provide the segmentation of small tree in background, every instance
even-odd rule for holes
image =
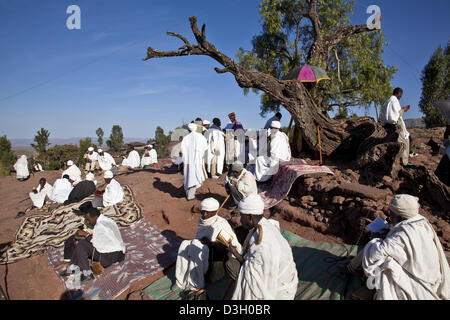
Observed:
[[[102,128],[98,128],[96,131],[97,137],[98,147],[101,147],[103,145],[103,141],[104,131],[103,132]]]
[[[83,157],[83,156],[86,152],[88,148],[92,146],[95,150],[97,147],[97,146],[93,144],[91,138],[89,137],[87,137],[83,139],[80,139],[79,144],[79,153],[78,162],[80,165],[81,166],[85,166],[86,162],[86,161]]]
[[[123,135],[122,128],[118,125],[114,125],[111,133],[110,138],[107,142],[107,146],[113,151],[119,151],[123,144]]]
[[[167,135],[164,134],[164,130],[159,126],[158,126],[155,131],[155,142],[157,146],[158,146],[157,151],[158,158],[164,158],[168,156],[168,144],[169,146],[171,132]]]
[[[419,103],[419,107],[425,115],[425,121],[427,128],[445,126],[445,121],[443,116],[440,112],[434,105],[435,101],[450,99],[450,86],[448,76],[450,65],[450,50],[449,43],[444,51],[440,45],[433,54],[428,63],[423,69],[421,79],[423,84],[422,91],[422,95]]]
[[[80,151],[78,146],[74,145],[56,145],[47,151],[48,167],[49,170],[57,170],[65,167],[67,160],[71,160],[75,162],[79,157]]]
[[[9,168],[14,164],[17,159],[17,158],[14,153],[11,149],[11,142],[7,139],[6,135],[0,137],[0,176],[6,176],[10,174]]]
[[[50,145],[49,140],[50,133],[49,131],[44,129],[45,128],[41,128],[37,133],[34,138],[34,140],[36,144],[32,143],[31,146],[37,151],[38,155],[38,159],[43,162],[44,167],[48,166],[47,165],[47,156],[46,158],[47,147]]]

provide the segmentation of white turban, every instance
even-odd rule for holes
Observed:
[[[232,165],[232,171],[236,171],[239,172],[243,170],[244,168],[244,167],[243,163],[239,161],[235,161]]]
[[[404,194],[395,195],[389,205],[389,209],[395,214],[405,219],[409,219],[414,217],[419,214],[419,210],[420,204],[419,206],[418,198],[410,195]]]
[[[146,147],[153,148],[153,145],[150,144]]]
[[[93,147],[89,147],[88,150],[89,151],[94,151],[94,148]]]
[[[271,123],[271,127],[279,129],[281,128],[281,123],[278,121],[272,121]]]
[[[264,211],[264,203],[260,195],[256,194],[252,194],[240,201],[238,205],[238,211],[242,214],[258,215],[262,215]]]
[[[190,131],[192,132],[197,130],[197,125],[195,123],[191,123],[187,125],[189,126],[188,127],[189,131]]]
[[[203,120],[203,125],[209,125],[210,123],[211,122],[207,120]]]
[[[94,177],[94,174],[92,173],[88,173],[86,176],[86,180],[89,181],[93,181]]]
[[[108,179],[109,177],[109,179],[113,178],[113,172],[109,170],[107,170],[106,172],[105,170],[104,177],[104,178]]]
[[[98,153],[102,153],[104,151],[102,149],[98,149]]]
[[[216,199],[212,198],[206,198],[208,199],[204,199],[201,203],[201,210],[204,211],[212,212],[213,211],[217,211],[219,208],[219,203]]]
[[[67,163],[68,166],[72,166],[74,164],[72,160],[69,160]]]

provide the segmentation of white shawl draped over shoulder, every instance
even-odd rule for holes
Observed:
[[[195,239],[193,240],[183,240],[178,251],[175,273],[176,281],[176,285],[183,290],[203,289],[205,285],[204,274],[208,271],[209,263],[209,246],[203,245],[199,240]]]
[[[106,185],[105,191],[103,195],[103,206],[106,207],[114,205],[122,201],[124,196],[123,190],[119,182],[114,179],[113,178],[107,186]]]
[[[210,174],[211,170],[212,159],[216,156],[217,174],[221,175],[223,173],[223,169],[225,156],[225,136],[223,132],[219,129],[214,127],[212,127],[205,133],[205,137],[208,142],[208,149],[206,154],[207,158],[206,160],[207,166],[207,170]]]
[[[29,176],[28,164],[27,157],[24,155],[22,155],[16,162],[14,165],[14,168],[16,172],[16,177],[17,179],[26,178]]]
[[[401,222],[392,229],[385,239],[374,239],[369,242],[364,249],[363,268],[368,277],[367,284],[368,288],[377,290],[375,298],[379,300],[421,300],[450,299],[450,276],[448,263],[438,238],[430,223],[420,214],[412,218]]]
[[[97,251],[101,253],[109,253],[114,252],[121,251],[125,254],[126,248],[121,235],[120,231],[116,223],[112,219],[100,214],[94,227],[91,242]]]
[[[204,171],[204,156],[208,146],[206,138],[201,134],[194,131],[184,137],[181,143],[181,147],[182,157],[184,165],[184,185],[185,191],[193,187],[197,187],[201,186],[206,177]]]
[[[109,153],[103,152],[103,157],[102,155],[98,155],[98,161],[100,168],[104,171],[111,170],[111,169],[114,164],[115,167],[116,163],[114,159]]]
[[[394,124],[400,121],[405,138],[408,139],[409,135],[402,117],[402,111],[400,103],[396,96],[392,95],[389,99],[388,98],[382,107],[381,113],[381,119],[383,123]]]
[[[63,172],[61,177],[62,177],[67,174],[68,176],[69,174],[70,179],[76,183],[82,181],[81,176],[81,172],[79,168],[74,164],[64,171]]]
[[[69,180],[65,179],[66,178],[62,178],[56,180],[53,186],[52,194],[50,198],[53,201],[59,203],[63,203],[68,199],[69,195],[73,188],[73,187]]]
[[[143,166],[154,164],[158,162],[157,159],[157,153],[155,149],[153,149],[149,151],[149,155],[146,155],[147,152],[144,153],[141,160],[141,167],[145,167]]]
[[[51,199],[53,188],[50,184],[46,182],[45,186],[41,190],[41,185],[39,184],[37,188],[37,193],[31,192],[29,194],[30,198],[32,201],[34,206],[41,209],[44,204],[45,199],[46,195],[49,199]]]
[[[227,220],[217,215],[216,215],[208,219],[199,219],[196,236],[194,237],[199,240],[205,237],[209,239],[210,241],[215,242],[219,233],[220,233],[222,230],[233,236],[232,244],[237,248],[238,252],[242,252],[242,245],[238,242],[237,237]]]
[[[127,166],[131,168],[138,168],[140,165],[140,159],[141,161],[139,154],[136,150],[132,150],[129,154],[127,158],[123,160],[121,165],[123,166]]]

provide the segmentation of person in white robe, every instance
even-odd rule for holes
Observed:
[[[147,146],[147,149],[144,153],[141,160],[141,167],[143,168],[152,164],[158,163],[157,158],[157,153],[155,149],[153,149],[153,144],[152,146],[151,144]]]
[[[112,169],[113,166],[116,166],[116,163],[114,159],[109,153],[105,152],[101,149],[98,149],[98,162],[99,166],[103,171],[107,171]]]
[[[208,148],[206,154],[207,173],[210,173],[212,178],[217,179],[222,175],[223,171],[225,156],[225,135],[220,127],[221,123],[219,118],[213,118],[213,123],[205,133],[205,137],[208,142]]]
[[[292,160],[291,159],[291,152],[289,143],[289,139],[285,133],[280,131],[281,125],[280,121],[273,121],[271,126],[270,133],[270,157],[266,156],[260,156],[256,159],[255,166],[255,174],[256,180],[260,182],[264,182],[270,179],[274,175],[278,172],[279,167],[280,163]]]
[[[74,185],[75,185],[82,180],[81,176],[82,176],[81,170],[74,164],[72,160],[68,160],[67,163],[68,168],[62,173],[62,177],[65,175],[69,175],[70,180],[72,180]]]
[[[23,180],[21,181],[28,179],[29,175],[28,165],[28,161],[26,155],[22,155],[16,162],[14,165],[14,168],[16,172],[16,178],[19,180]]]
[[[188,200],[194,200],[196,191],[202,184],[206,177],[204,166],[204,156],[208,146],[206,138],[203,135],[196,132],[197,126],[196,124],[190,123],[187,128],[192,132],[183,138],[181,145],[181,149],[183,160],[184,186]]]
[[[129,153],[127,158],[123,160],[121,165],[124,166],[131,168],[137,168],[140,166],[141,160],[138,151],[135,150],[133,146],[132,148],[132,151]]]
[[[199,290],[204,288],[205,284],[205,277],[211,279],[217,280],[215,275],[206,276],[208,271],[214,271],[220,275],[218,268],[222,268],[223,276],[225,271],[223,263],[226,255],[226,248],[224,244],[218,242],[217,238],[219,234],[230,236],[232,237],[231,243],[241,252],[242,248],[235,234],[227,220],[215,214],[219,208],[219,204],[217,200],[213,198],[207,198],[201,202],[202,216],[198,223],[195,239],[191,240],[184,240],[181,244],[178,252],[175,275],[176,281],[172,289],[193,290]],[[212,256],[210,260],[210,252]],[[222,251],[222,256],[219,252]],[[211,260],[211,267],[209,262]]]
[[[36,160],[34,163],[33,168],[33,172],[39,172],[44,171],[41,164]]]
[[[95,194],[96,196],[92,201],[92,206],[96,208],[99,207],[108,207],[114,205],[123,201],[124,195],[123,189],[119,182],[113,178],[113,171],[106,171],[104,174],[104,180],[107,185],[104,191],[97,190]]]
[[[33,188],[32,192],[29,193],[29,196],[32,201],[34,207],[38,208],[42,208],[45,202],[46,198],[51,199],[53,188],[46,180],[45,178],[41,178],[39,181],[39,186],[38,184],[37,188]]]
[[[234,207],[236,207],[241,200],[246,197],[252,194],[256,194],[258,192],[257,187],[256,180],[252,173],[246,170],[243,165],[240,161],[236,161],[231,165],[230,175],[225,178],[225,188],[228,194],[230,194],[234,202]]]
[[[73,188],[73,186],[70,178],[69,175],[65,174],[62,178],[55,181],[50,199],[51,201],[62,204],[67,200],[68,200],[69,195]]]
[[[239,204],[239,210],[243,227],[250,231],[243,245],[244,249],[242,256],[231,243],[229,246],[229,251],[235,255],[236,259],[230,259],[227,264],[227,270],[231,278],[236,281],[235,289],[231,300],[294,300],[297,291],[298,279],[297,269],[293,257],[292,250],[287,241],[281,234],[278,221],[264,218],[263,214],[264,208],[264,203],[261,197],[257,194],[252,194],[242,200]]]
[[[89,147],[87,151],[84,155],[84,159],[86,159],[85,171],[91,172],[95,170],[99,169],[98,158],[98,153],[94,151],[94,149],[93,147]]]
[[[380,238],[372,239],[358,255],[347,266],[349,273],[355,273],[361,266],[367,278],[367,288],[376,291],[374,299],[379,300],[450,300],[450,272],[448,263],[438,237],[428,220],[423,216],[419,214],[419,206],[418,198],[407,194],[399,194],[394,197],[389,205],[393,226],[384,239]]]

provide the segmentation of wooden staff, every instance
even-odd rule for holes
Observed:
[[[230,197],[231,193],[230,193],[223,202],[219,208],[216,212],[217,215],[219,212],[228,200]]]
[[[322,164],[322,151],[321,146],[320,131],[320,127],[318,124],[317,128],[318,136],[319,149],[320,153],[320,164]]]

